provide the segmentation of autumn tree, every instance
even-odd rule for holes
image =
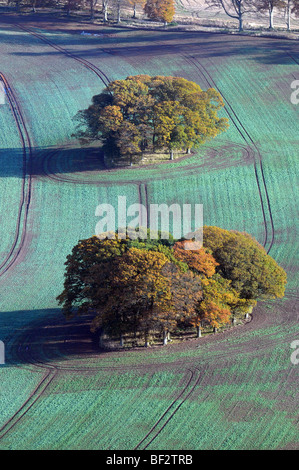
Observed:
[[[94,297],[98,299],[99,305],[92,305],[97,313],[93,323],[93,329],[100,326],[111,332],[111,325],[113,325],[112,332],[119,332],[121,337],[124,332],[138,329],[144,336],[145,343],[147,346],[151,330],[155,327],[160,326],[160,322],[167,317],[170,323],[172,319],[170,305],[171,296],[168,279],[162,275],[162,268],[169,260],[161,253],[130,248],[120,257],[115,258],[110,264],[108,279],[109,289],[103,292],[103,276],[98,266],[94,266],[90,274],[93,283],[96,287],[96,292]],[[117,296],[112,294],[117,291]]]
[[[169,304],[170,308],[168,316],[164,316],[160,319],[163,333],[163,343],[167,344],[168,335],[171,329],[175,327],[179,323],[187,323],[195,316],[198,305],[202,298],[202,280],[200,276],[191,271],[182,271],[175,263],[167,263],[163,269],[163,274],[170,282],[171,300]]]
[[[225,230],[217,227],[204,227],[204,246],[211,251],[213,256],[218,264],[217,271],[225,278],[231,280],[233,286],[239,293],[241,298],[251,299],[280,298],[284,296],[286,280],[286,273],[277,263],[254,238],[247,234],[238,232]]]
[[[93,97],[92,104],[88,109],[79,112],[76,117],[78,124],[75,136],[84,144],[97,140],[102,142],[104,152],[107,160],[111,163],[137,162],[142,158],[143,154],[168,149],[172,159],[174,149],[189,149],[198,147],[207,140],[212,138],[225,130],[228,126],[228,120],[224,118],[219,118],[217,112],[225,105],[219,93],[215,89],[201,90],[200,86],[183,78],[157,76],[139,75],[128,77],[124,80],[118,80],[111,82],[101,94]]]
[[[179,264],[174,263],[161,251],[155,249],[157,245],[148,245],[147,249],[133,247],[128,239],[123,240],[116,236],[115,239],[100,240],[95,237],[81,241],[74,248],[72,253],[67,259],[64,289],[58,300],[63,307],[64,314],[68,318],[76,314],[95,312],[91,330],[101,329],[108,334],[119,336],[122,345],[124,333],[143,334],[146,346],[152,331],[159,330],[163,335],[164,344],[166,344],[169,331],[175,327],[179,319],[186,318],[195,312],[196,305],[201,296],[201,279],[192,272],[182,272]]]
[[[64,289],[57,299],[62,306],[65,317],[70,318],[75,315],[88,312],[93,307],[95,299],[93,282],[89,283],[90,273],[94,266],[98,266],[104,279],[108,278],[111,263],[117,256],[121,256],[128,248],[127,240],[120,239],[116,234],[115,239],[107,239],[101,240],[95,236],[84,240],[80,240],[73,248],[71,254],[67,256],[64,285]]]
[[[203,275],[207,277],[212,277],[215,273],[216,267],[219,264],[215,261],[214,257],[203,248],[196,250],[187,250],[185,247],[188,242],[184,240],[175,242],[173,249],[175,257],[181,261],[187,264],[189,269]]]
[[[216,329],[227,324],[233,315],[245,313],[255,305],[256,305],[256,301],[252,299],[242,299],[236,289],[232,288],[232,282],[224,278],[219,274],[217,274],[211,278],[206,278],[202,280],[202,299],[199,303],[191,322],[197,329],[197,335],[201,337],[201,326],[206,324],[212,327],[216,332]]]
[[[57,299],[66,318],[83,313],[94,313],[92,329],[104,331],[111,336],[117,336],[122,346],[126,335],[142,335],[147,346],[151,334],[158,332],[163,335],[163,341],[166,345],[169,334],[179,325],[196,327],[197,337],[201,336],[201,326],[209,326],[215,330],[237,316],[246,313],[255,306],[257,300],[283,297],[286,281],[286,273],[253,237],[247,234],[211,226],[204,226],[204,246],[194,250],[186,250],[187,239],[176,240],[159,231],[157,239],[150,239],[150,229],[139,233],[138,238],[131,239],[128,232],[125,236],[113,232],[104,234],[101,239],[95,236],[88,239],[79,241],[67,258],[64,289]]]
[[[145,12],[149,18],[154,20],[163,21],[166,26],[170,22],[171,22],[174,16],[175,12],[175,7],[174,0],[146,0],[144,8]]]

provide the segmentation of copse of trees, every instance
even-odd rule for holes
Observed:
[[[236,318],[242,316],[256,305],[257,300],[283,297],[286,281],[286,273],[255,239],[245,233],[224,230],[217,227],[206,227],[204,229],[204,246],[196,250],[184,250],[185,240],[164,239],[161,235],[157,240],[150,240],[148,231],[148,239],[131,240],[129,237],[123,238],[115,234],[108,234],[103,240],[95,236],[88,239],[79,241],[67,258],[65,275],[64,290],[57,298],[66,318],[89,312],[93,313],[92,331],[100,331],[112,337],[118,337],[122,346],[126,337],[143,338],[145,346],[149,345],[151,334],[158,333],[162,335],[165,345],[169,335],[178,325],[182,328],[194,327],[199,338],[202,333],[202,328],[211,327],[215,330]]]
[[[168,151],[172,159],[174,149],[184,149],[189,153],[192,148],[197,148],[207,140],[212,138],[228,128],[228,119],[218,117],[217,113],[224,105],[221,95],[213,88],[204,91],[195,83],[179,77],[137,75],[114,81],[109,84],[102,93],[93,97],[91,105],[86,109],[79,112],[76,117],[78,124],[75,135],[84,144],[94,141],[101,141],[108,162],[125,164],[139,162],[146,153],[161,152]]]

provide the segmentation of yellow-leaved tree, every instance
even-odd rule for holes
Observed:
[[[175,7],[174,0],[146,0],[144,10],[149,18],[154,20],[163,21],[166,26],[170,22],[171,22],[174,16],[175,12]]]

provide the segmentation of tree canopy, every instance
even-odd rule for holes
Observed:
[[[224,118],[219,118],[217,113],[224,105],[221,95],[213,88],[204,91],[195,83],[179,77],[139,75],[128,77],[124,80],[117,80],[110,83],[103,92],[93,97],[91,105],[86,109],[79,112],[76,117],[78,124],[75,135],[83,144],[93,141],[101,141],[108,162],[120,163],[137,162],[141,160],[144,154],[154,152],[158,150],[172,153],[174,149],[184,149],[189,150],[197,147],[225,130],[228,126],[228,120]]]
[[[146,0],[145,7],[144,5],[144,10],[147,15],[150,19],[163,21],[165,25],[166,24],[172,21],[175,13],[175,5],[174,0]]]
[[[255,239],[246,233],[224,230],[217,227],[204,227],[204,233],[205,247],[211,250],[211,252],[218,264],[216,269],[225,279],[229,279],[242,298],[247,299],[280,298],[284,296],[285,287],[287,280],[286,273]]]
[[[65,275],[64,290],[57,298],[66,317],[93,311],[92,331],[100,329],[113,336],[118,336],[122,341],[125,334],[142,335],[147,346],[152,331],[160,331],[166,342],[167,334],[178,326],[195,326],[199,337],[202,325],[217,328],[228,323],[231,317],[237,314],[242,315],[255,305],[257,300],[283,296],[286,282],[286,273],[253,237],[245,233],[230,231],[211,226],[204,226],[204,246],[197,250],[184,250],[185,240],[164,239],[160,236],[157,240],[120,238],[116,233],[114,238],[99,239],[96,235],[88,239],[79,241],[67,258]]]

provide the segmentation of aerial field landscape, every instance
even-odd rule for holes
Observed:
[[[298,417],[298,361],[292,362],[293,344],[298,339],[298,192],[298,105],[291,100],[293,82],[299,79],[299,53],[298,40],[196,31],[154,30],[121,28],[111,25],[91,26],[83,36],[85,25],[43,22],[34,25],[30,18],[4,15],[0,20],[0,82],[5,92],[5,101],[0,106],[0,200],[1,226],[0,249],[0,340],[5,344],[5,363],[0,365],[0,449],[9,450],[294,450],[299,448]],[[95,348],[89,329],[89,315],[66,320],[57,301],[63,287],[66,258],[79,241],[93,236],[98,219],[95,214],[98,204],[117,204],[118,196],[125,196],[128,204],[202,204],[204,225],[250,233],[288,274],[284,298],[259,301],[248,318],[236,326],[229,326],[216,333],[184,341],[174,341],[165,346],[142,347],[100,351]],[[180,77],[197,83],[203,91],[213,87],[222,96],[224,104],[218,115],[229,120],[229,129],[180,158],[147,165],[138,164],[121,168],[105,168],[98,146],[81,146],[74,137],[76,114],[89,106],[94,95],[100,94],[110,82],[136,75]]]

